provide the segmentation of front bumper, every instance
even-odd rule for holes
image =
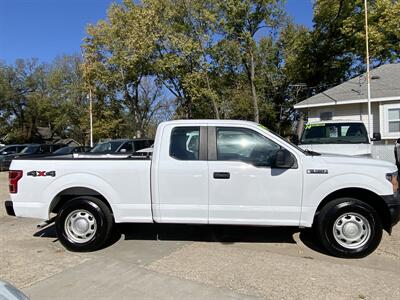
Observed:
[[[6,211],[9,216],[15,216],[15,212],[13,206],[13,202],[11,201],[5,201],[5,207]]]
[[[391,226],[393,226],[397,224],[400,220],[400,192],[398,191],[392,195],[382,196],[383,199],[387,205],[388,209],[389,209]]]

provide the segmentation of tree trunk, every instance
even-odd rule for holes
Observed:
[[[299,120],[297,124],[296,133],[298,138],[300,139],[301,137],[304,126],[304,114],[301,112],[299,112]]]
[[[259,112],[257,95],[255,85],[255,66],[253,53],[254,52],[250,51],[250,76],[249,76],[251,88],[253,104],[254,121],[257,123],[259,123]]]
[[[216,119],[220,119],[220,116],[217,104],[214,97],[211,97],[212,102],[215,114]],[[211,89],[209,81],[209,78],[206,70],[206,79],[208,91],[211,93]]]

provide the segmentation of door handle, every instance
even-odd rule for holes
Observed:
[[[214,179],[230,179],[230,173],[228,172],[214,172],[213,175]]]

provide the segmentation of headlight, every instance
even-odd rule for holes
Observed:
[[[397,192],[399,186],[398,181],[398,172],[394,172],[392,173],[388,173],[386,174],[386,178],[392,185],[394,194],[396,192]]]

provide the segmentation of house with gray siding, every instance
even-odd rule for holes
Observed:
[[[315,95],[296,104],[294,108],[304,113],[307,117],[309,122],[328,120],[359,120],[364,122],[369,131],[368,120],[367,78],[365,73],[364,73],[330,89]],[[381,148],[393,154],[393,147],[394,143],[400,136],[400,63],[383,65],[371,70],[371,112],[373,132],[380,132],[383,140],[374,144],[378,145],[387,145],[391,147]]]

